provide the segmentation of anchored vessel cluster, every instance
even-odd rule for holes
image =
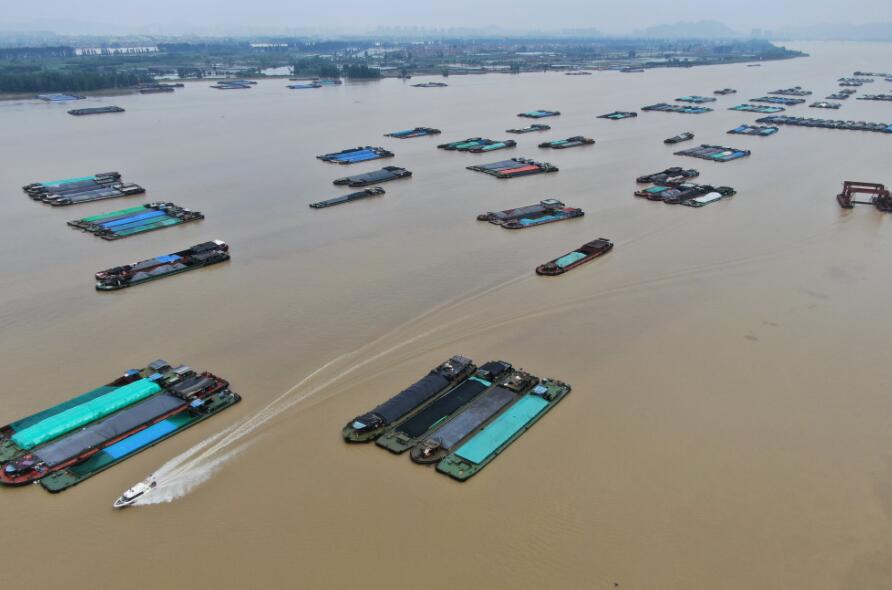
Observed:
[[[743,150],[713,145],[708,145],[704,144],[698,147],[676,152],[675,155],[680,155],[693,157],[716,162],[727,162],[749,156],[752,153],[748,150]]]
[[[773,135],[779,131],[779,127],[767,126],[762,126],[744,124],[728,131],[729,134],[748,135],[764,137]]]
[[[468,166],[467,169],[481,172],[504,179],[535,174],[557,172],[559,169],[551,164],[538,162],[524,158],[515,158],[489,164]]]
[[[240,401],[240,396],[230,390],[227,381],[207,372],[200,373],[185,365],[174,366],[164,360],[158,360],[139,370],[131,370],[113,381],[55,406],[0,427],[0,484],[16,486],[39,481],[49,492],[60,492],[216,414]]]
[[[406,389],[370,411],[355,418],[344,427],[342,434],[346,441],[355,443],[376,441],[377,445],[397,455],[407,451],[415,463],[437,464],[436,470],[460,481],[465,481],[480,471],[562,400],[572,390],[568,384],[552,379],[541,379],[504,361],[490,361],[478,367],[467,357],[454,356]]]
[[[105,172],[88,176],[33,183],[22,188],[32,199],[55,206],[61,206],[145,193],[145,189],[137,184],[122,182],[120,172]]]
[[[679,176],[656,180],[645,180],[646,184],[652,182],[653,186],[636,191],[633,195],[653,201],[661,201],[668,204],[681,204],[686,206],[698,208],[736,194],[736,190],[730,187],[724,186],[715,187],[711,185],[702,185],[686,181],[680,174]],[[659,178],[664,176],[666,172],[638,178],[641,184],[642,179]]]
[[[771,91],[767,94],[779,95],[794,96],[809,96],[813,92],[805,90],[798,86],[787,89],[783,89]]]
[[[125,265],[104,270],[96,273],[96,289],[102,291],[118,290],[157,279],[216,264],[230,259],[229,247],[224,241],[214,240],[196,245],[184,250]]]
[[[486,138],[476,137],[453,142],[441,144],[437,146],[440,149],[451,151],[465,151],[473,153],[483,153],[507,148],[516,146],[516,141],[512,140],[494,140]]]
[[[583,216],[584,212],[580,208],[569,207],[559,200],[555,199],[545,199],[536,204],[495,212],[488,212],[477,216],[478,221],[486,221],[506,229],[522,229]]]
[[[181,207],[169,202],[154,202],[130,208],[92,216],[67,222],[69,226],[91,233],[106,240],[114,240],[189,222],[204,219],[204,214]]]
[[[813,118],[782,116],[769,116],[757,120],[757,122],[772,125],[788,125],[829,129],[835,129],[878,132],[885,133],[892,133],[892,124],[886,123],[878,123],[820,119]]]

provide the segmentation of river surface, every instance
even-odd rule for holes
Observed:
[[[218,373],[243,395],[243,403],[57,496],[36,488],[2,489],[2,582],[30,588],[561,588],[878,590],[892,585],[892,379],[889,375],[892,218],[867,205],[843,211],[833,199],[845,179],[892,183],[892,135],[787,127],[770,139],[727,135],[726,130],[759,117],[726,108],[778,88],[803,85],[821,100],[856,70],[892,71],[892,45],[802,44],[812,57],[764,64],[570,76],[557,73],[451,77],[446,88],[419,89],[397,79],[291,92],[282,80],[263,81],[250,90],[218,91],[194,82],[172,94],[90,98],[73,106],[26,101],[0,102],[3,272],[0,281],[0,404],[3,424],[55,404],[159,357]],[[463,485],[373,446],[348,446],[339,438],[343,423],[389,397],[454,353],[482,362],[498,359],[573,384],[572,394],[475,478]],[[110,504],[123,490],[212,433],[249,417],[326,362],[359,349],[315,377],[317,384],[336,379],[244,439],[251,444],[202,485],[173,502],[114,512]],[[97,270],[166,253],[216,237],[232,244],[232,262],[119,292],[95,293],[91,276]],[[157,199],[204,211],[206,220],[110,243],[72,229],[64,221]],[[23,184],[110,170],[149,188],[147,195],[58,209],[31,202],[19,189]],[[734,186],[739,195],[698,210],[633,198],[636,177],[675,165],[699,168],[701,182]],[[475,220],[476,214],[533,203],[548,196],[585,209],[585,217],[513,233]],[[335,177],[378,169],[382,164],[407,167],[414,178],[387,183],[382,197],[320,211],[306,205],[347,192],[330,184]],[[530,124],[515,113],[538,108],[561,110],[548,133],[515,136],[519,147],[486,155],[444,152],[435,145],[474,136],[506,138],[505,129]],[[623,122],[596,119],[599,114],[735,87],[703,116],[646,112]],[[599,236],[614,240],[615,251],[560,278],[537,278],[534,267]],[[697,140],[753,150],[750,158],[722,164],[675,156],[663,138],[692,131]],[[532,157],[559,165],[557,173],[501,181],[464,167],[514,156]],[[788,115],[892,122],[892,103],[849,100],[839,112],[791,106]],[[390,160],[347,166],[320,163],[315,155],[359,145],[384,145],[397,154]],[[552,152],[537,143],[580,134],[596,138],[595,146]],[[441,127],[441,136],[404,140],[382,138],[384,133],[416,126]],[[122,115],[71,117],[66,109],[109,104],[125,107]],[[879,79],[858,93],[892,92],[892,84]]]

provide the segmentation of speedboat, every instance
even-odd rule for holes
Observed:
[[[113,507],[117,509],[124,508],[132,504],[138,499],[148,493],[157,486],[157,482],[151,477],[143,481],[136,484],[127,490],[114,502]]]

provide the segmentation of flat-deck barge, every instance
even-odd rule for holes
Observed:
[[[79,116],[99,114],[116,113],[125,112],[125,109],[117,106],[105,106],[101,107],[94,107],[78,109],[74,109],[67,111],[69,115]]]
[[[675,153],[675,155],[694,157],[705,160],[723,163],[739,159],[750,155],[752,151],[720,146],[703,144],[701,146],[680,151]]]
[[[698,106],[692,106],[676,105],[665,103],[658,103],[650,105],[641,108],[642,111],[657,112],[679,113],[684,114],[702,114],[712,112],[713,108]]]
[[[540,124],[532,124],[528,126],[521,128],[515,128],[506,130],[507,133],[520,134],[524,134],[534,132],[538,132],[547,131],[551,129],[550,125]]]
[[[95,276],[97,290],[105,291],[122,289],[143,283],[223,262],[230,259],[229,247],[224,241],[214,240],[196,245],[184,250],[161,256],[97,272]]]
[[[403,178],[408,178],[412,176],[412,172],[403,168],[392,166],[386,166],[379,170],[367,173],[340,178],[333,181],[334,185],[344,185],[352,187],[362,187],[377,183],[381,183]]]
[[[561,149],[566,149],[570,148],[596,144],[594,139],[582,136],[574,136],[565,139],[561,139],[540,143],[538,147],[542,148]]]
[[[484,392],[453,417],[436,425],[426,434],[419,438],[410,451],[410,457],[415,463],[430,464],[439,462],[499,413],[538,383],[538,378],[522,371],[512,371],[509,375],[498,382],[496,386]]]
[[[530,111],[517,114],[517,116],[527,118],[531,118],[536,119],[548,117],[558,116],[561,114],[560,111],[541,109]]]
[[[371,187],[363,190],[325,200],[309,204],[309,207],[319,209],[338,205],[385,194],[385,190],[380,187]]]
[[[563,382],[544,378],[539,383],[463,444],[438,463],[436,470],[460,481],[465,481],[480,471],[522,435],[555,406],[571,391],[571,387]]]
[[[404,139],[427,136],[436,135],[441,133],[441,130],[427,127],[418,127],[411,129],[398,131],[385,134],[385,136],[400,139]]]
[[[513,158],[513,159],[487,164],[468,166],[467,169],[482,172],[503,179],[542,173],[547,173],[556,172],[560,169],[549,163],[542,163],[524,158]]]
[[[613,244],[610,240],[603,238],[599,238],[581,246],[581,247],[562,256],[539,266],[536,269],[536,274],[543,276],[557,276],[593,260],[609,252],[613,249]]]
[[[381,147],[365,146],[343,150],[339,152],[331,153],[317,156],[317,159],[327,162],[347,165],[362,162],[392,157],[394,153]]]

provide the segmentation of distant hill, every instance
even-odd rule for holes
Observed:
[[[814,25],[783,27],[773,32],[773,38],[796,40],[842,40],[865,41],[892,41],[892,23],[876,23],[856,25],[846,23],[834,24],[825,23]]]
[[[720,22],[711,20],[705,20],[694,22],[679,22],[672,24],[654,26],[632,33],[635,37],[658,38],[683,38],[704,39],[727,38],[739,38],[743,35]]]

